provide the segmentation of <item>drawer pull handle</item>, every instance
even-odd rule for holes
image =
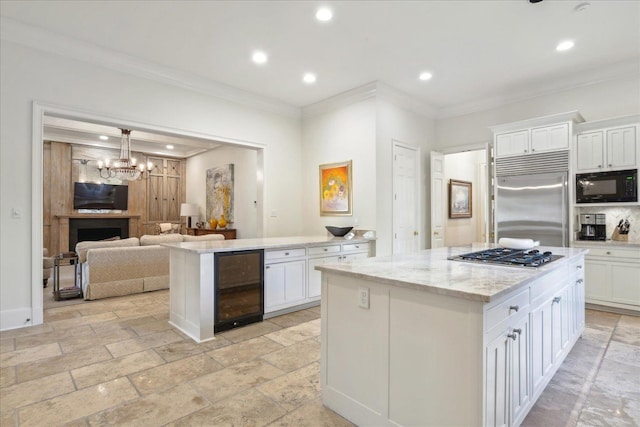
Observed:
[[[288,256],[289,254],[289,252],[285,252],[285,256]]]
[[[270,266],[265,266],[265,269],[270,269]]]
[[[326,248],[322,249],[326,252],[329,250]]]
[[[559,296],[553,298],[553,303],[559,303],[561,301],[561,297]]]
[[[583,266],[581,265],[577,265],[576,268],[577,269],[579,270],[583,268]]]
[[[518,305],[514,305],[509,307],[509,311],[510,311],[514,310],[513,311],[517,312],[519,311],[519,307]]]
[[[512,334],[508,334],[507,337],[510,338],[515,341],[517,340],[517,336],[516,333],[510,333]]]
[[[579,279],[575,282],[578,284],[579,284],[583,283],[583,279]]]
[[[519,334],[517,335],[521,335],[522,331],[522,329],[518,328],[516,329],[514,329],[513,332]]]
[[[609,251],[607,251],[606,254],[609,255],[612,253]]]

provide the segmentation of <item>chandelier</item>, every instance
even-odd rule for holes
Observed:
[[[101,178],[106,179],[116,178],[122,181],[133,181],[142,179],[145,171],[145,164],[137,165],[136,159],[131,157],[131,143],[130,138],[131,130],[121,128],[122,135],[120,153],[120,158],[114,160],[111,165],[108,158],[103,162],[98,160],[98,168]],[[151,162],[148,162],[146,169],[148,170],[152,168]]]

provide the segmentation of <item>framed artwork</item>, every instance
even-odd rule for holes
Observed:
[[[234,220],[234,164],[228,164],[223,166],[212,168],[206,170],[206,220],[213,218],[219,219],[221,215],[224,215],[227,222],[231,224]]]
[[[352,215],[352,160],[344,162],[319,165],[320,195],[320,216],[347,216]]]
[[[449,188],[449,218],[472,218],[472,183],[470,182],[450,179]]]

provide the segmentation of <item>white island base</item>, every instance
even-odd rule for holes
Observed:
[[[566,248],[566,257],[542,269],[524,272],[520,269],[471,265],[445,260],[450,253],[445,250],[423,251],[424,261],[417,255],[407,260],[396,257],[370,259],[354,264],[348,269],[337,266],[323,266],[322,311],[321,384],[323,404],[359,426],[487,426],[520,424],[584,329],[583,254]],[[469,285],[469,293],[456,289],[465,286],[465,279]],[[422,278],[412,284],[412,273]],[[479,293],[472,289],[479,284],[483,289]],[[493,289],[487,283],[497,283]]]

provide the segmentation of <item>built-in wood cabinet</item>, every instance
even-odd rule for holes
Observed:
[[[147,219],[150,222],[175,222],[180,221],[180,205],[183,201],[182,188],[183,165],[181,160],[177,159],[154,157],[148,157],[146,161],[151,162],[152,167],[149,171],[147,185],[147,198],[148,202]]]
[[[194,228],[187,228],[187,234],[189,235],[198,236],[212,234],[220,234],[224,236],[226,240],[231,240],[236,239],[236,229],[218,229]]]

